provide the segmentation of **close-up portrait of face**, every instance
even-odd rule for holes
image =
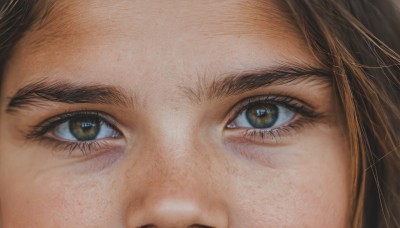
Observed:
[[[90,227],[103,228],[297,228],[400,228],[400,0],[67,0],[0,0],[0,228]]]

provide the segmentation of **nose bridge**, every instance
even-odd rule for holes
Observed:
[[[169,143],[170,147],[160,143],[156,148],[147,150],[149,156],[146,160],[151,160],[150,164],[148,164],[147,174],[146,175],[149,188],[154,188],[165,193],[184,192],[183,190],[192,188],[195,189],[201,186],[211,186],[212,184],[209,175],[203,175],[210,173],[211,169],[207,156],[198,151],[192,146],[184,145],[181,143]]]
[[[172,118],[167,115],[163,122],[161,117],[159,122],[155,124],[158,127],[153,127],[146,133],[147,137],[144,138],[143,149],[140,153],[145,156],[147,161],[151,161],[149,173],[149,179],[155,179],[157,184],[172,187],[171,183],[174,183],[173,186],[185,185],[188,187],[195,185],[202,185],[209,181],[205,174],[211,172],[212,167],[210,160],[212,155],[210,145],[205,144],[202,140],[201,131],[204,130],[195,125],[191,117],[179,117]]]
[[[216,194],[218,191],[215,181],[213,181],[212,170],[207,153],[202,152],[202,148],[197,141],[192,138],[197,138],[192,134],[182,134],[178,131],[166,133],[169,135],[162,134],[162,139],[157,139],[152,142],[144,143],[144,147],[141,153],[146,162],[140,165],[140,174],[146,176],[138,178],[142,180],[140,184],[141,188],[132,188],[131,197],[127,218],[130,227],[227,227],[227,213],[225,209],[223,199]],[[135,179],[131,181],[135,184]]]

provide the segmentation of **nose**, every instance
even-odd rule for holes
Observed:
[[[132,183],[130,193],[131,195],[127,218],[129,227],[144,228],[198,228],[207,227],[224,228],[228,227],[228,212],[224,195],[219,189],[218,185],[220,182],[216,176],[211,174],[217,172],[203,166],[200,157],[192,158],[189,157],[176,159],[171,159],[172,155],[164,157],[159,154],[157,161],[153,165],[148,163],[140,167],[136,167],[137,172],[133,171],[137,176],[129,181]]]
[[[204,228],[219,227],[223,228],[227,227],[226,215],[222,214],[222,210],[214,210],[216,209],[202,207],[200,200],[192,198],[184,198],[180,196],[171,197],[167,197],[158,197],[145,203],[144,208],[136,212],[131,222],[131,227],[150,228],[156,228],[160,227],[167,228],[199,228],[206,227]]]

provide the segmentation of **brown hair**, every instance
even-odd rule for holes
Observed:
[[[299,29],[315,54],[324,57],[321,61],[332,69],[333,75],[334,88],[345,115],[349,145],[352,152],[351,157],[353,166],[352,203],[351,227],[400,227],[400,180],[398,176],[400,172],[400,152],[399,147],[400,125],[400,54],[400,42],[399,11],[391,1],[347,0],[305,0],[301,1],[291,0],[286,0],[285,3]]]
[[[400,164],[400,151],[399,146],[400,124],[400,25],[399,11],[391,0],[380,1],[361,0],[277,0],[277,4],[293,21],[313,52],[325,67],[329,67],[333,74],[333,84],[335,92],[344,113],[349,146],[351,150],[352,168],[352,196],[349,226],[354,227],[400,227]],[[48,0],[1,0],[0,5],[0,75],[1,75],[16,43],[31,26],[46,13],[48,6]]]

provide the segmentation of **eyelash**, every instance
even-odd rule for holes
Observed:
[[[304,102],[290,96],[280,95],[267,95],[263,96],[256,96],[245,99],[236,104],[230,113],[228,123],[230,123],[236,118],[237,118],[240,113],[249,108],[256,105],[263,104],[281,105],[295,113],[295,117],[289,123],[275,128],[268,128],[264,129],[260,128],[230,128],[228,124],[227,129],[237,130],[241,130],[242,134],[241,136],[252,141],[264,143],[265,141],[272,142],[277,142],[280,138],[296,131],[300,128],[306,124],[310,124],[317,120],[322,118],[324,116],[321,114],[316,112]],[[296,116],[300,115],[300,117],[296,117]]]
[[[243,137],[252,141],[264,143],[267,138],[273,142],[277,142],[282,135],[287,135],[292,132],[297,130],[305,124],[311,123],[315,120],[319,119],[322,115],[315,112],[307,105],[303,102],[290,96],[274,95],[267,95],[265,96],[257,96],[244,99],[234,106],[231,110],[228,123],[231,123],[240,113],[249,108],[256,105],[263,104],[281,105],[295,113],[295,117],[287,124],[270,129],[250,128],[231,128],[227,126],[226,129],[240,130]],[[45,142],[62,151],[69,151],[70,156],[77,149],[84,155],[89,155],[92,151],[109,146],[107,140],[77,141],[69,141],[54,139],[56,138],[45,136],[51,131],[61,124],[66,122],[75,118],[88,117],[96,118],[113,129],[121,136],[123,134],[115,127],[116,123],[107,115],[97,111],[77,111],[63,114],[49,119],[33,127],[32,131],[25,137],[28,139],[37,139],[41,142]],[[301,116],[296,118],[299,114]]]
[[[97,150],[100,148],[104,148],[108,146],[107,140],[78,141],[64,141],[56,139],[55,138],[46,136],[47,133],[55,129],[59,125],[75,118],[88,117],[96,118],[113,129],[117,132],[119,136],[123,134],[115,127],[115,121],[111,120],[107,115],[101,112],[97,111],[78,111],[76,112],[71,112],[60,115],[49,119],[43,122],[38,125],[34,126],[30,133],[26,135],[26,139],[37,139],[41,142],[46,142],[58,149],[62,151],[69,151],[69,155],[72,155],[73,152],[78,149],[83,155],[89,155],[93,150]]]

